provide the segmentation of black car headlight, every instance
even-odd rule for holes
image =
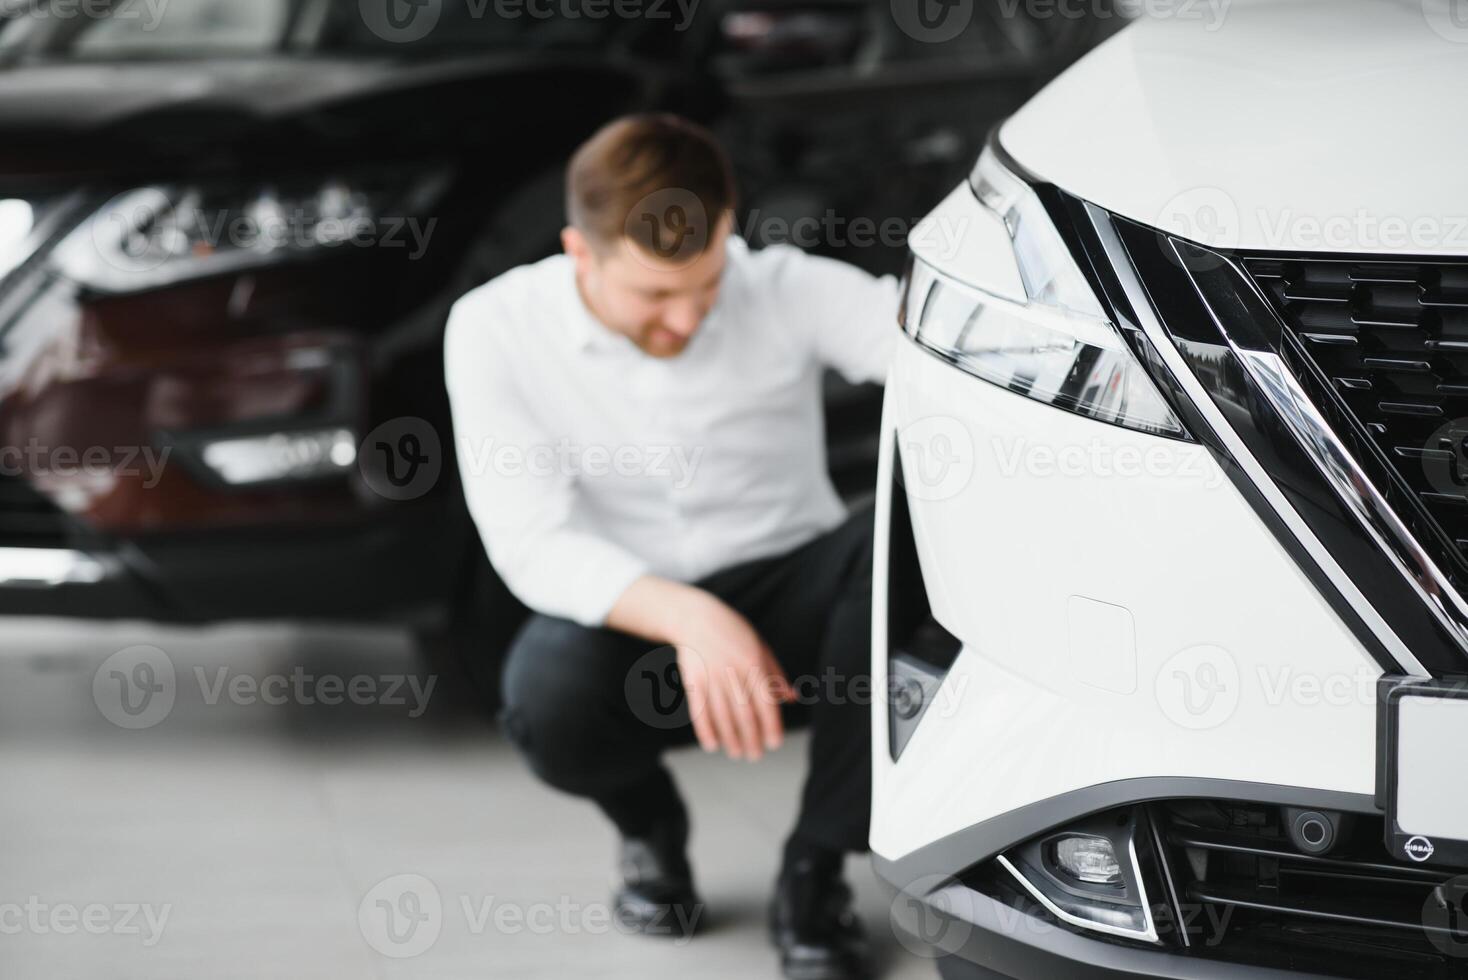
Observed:
[[[1117,326],[1107,317],[1033,188],[1001,165],[992,150],[984,150],[968,187],[961,187],[916,227],[910,239],[913,261],[905,286],[899,318],[905,332],[919,345],[970,374],[1020,394],[1083,415],[1146,432],[1175,437],[1185,436],[1184,428],[1128,346]]]

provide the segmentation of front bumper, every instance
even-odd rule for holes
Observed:
[[[963,942],[936,946],[953,976],[1460,976],[1465,937],[1429,944],[1426,929],[1398,942],[1377,933],[1411,926],[1410,917],[1378,915],[1370,904],[1412,875],[1368,852],[1382,839],[1377,792],[1377,682],[1384,676],[1421,675],[1464,660],[1446,630],[1409,593],[1412,584],[1320,472],[1319,446],[1303,447],[1232,359],[1248,352],[1195,332],[1183,340],[1163,332],[1151,299],[1165,296],[1169,329],[1187,325],[1187,303],[1200,303],[1187,278],[1158,290],[1165,269],[1141,289],[1124,251],[1114,270],[1092,251],[1098,290],[1117,317],[1150,318],[1162,380],[1199,442],[1165,440],[1074,416],[974,379],[903,342],[888,386],[879,499],[873,671],[880,691],[905,638],[891,628],[899,523],[905,523],[931,614],[961,648],[899,741],[885,705],[874,718],[873,850],[879,872],[900,891],[893,922],[931,936],[939,924],[967,925]],[[1363,829],[1341,868],[1325,868],[1246,840],[1251,879],[1222,858],[1230,891],[1188,866],[1167,873],[1173,908],[1228,907],[1248,911],[1249,941],[1202,952],[1167,942],[1127,942],[1062,925],[971,886],[972,875],[992,875],[997,856],[1082,817],[1120,806],[1140,808],[1174,831],[1166,801],[1209,801],[1276,819],[1284,807],[1322,807],[1345,813]],[[1359,906],[1340,905],[1315,895],[1292,905],[1269,898],[1279,869],[1308,878],[1336,877],[1370,891]],[[1412,881],[1418,917],[1440,885],[1420,875]],[[1228,851],[1231,841],[1204,835],[1203,846],[1174,852]]]
[[[1143,977],[1185,980],[1324,980],[1326,975],[1204,960],[1106,943],[1065,931],[1046,919],[1015,908],[1001,900],[955,883],[922,899],[904,892],[889,883],[894,925],[909,939],[934,950],[943,980],[1132,980]]]

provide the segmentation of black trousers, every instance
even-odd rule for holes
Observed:
[[[505,665],[503,727],[541,779],[557,789],[595,801],[625,835],[638,836],[682,810],[682,800],[661,758],[664,751],[696,742],[677,672],[674,650],[609,630],[587,628],[564,619],[535,615],[526,623],[511,646]],[[745,616],[769,644],[799,696],[781,710],[787,729],[810,725],[809,767],[794,835],[798,841],[833,852],[861,852],[867,847],[870,794],[870,658],[872,512],[865,507],[837,528],[785,555],[728,568],[698,583]]]

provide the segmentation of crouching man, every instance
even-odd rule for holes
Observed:
[[[652,934],[684,934],[703,912],[687,856],[690,819],[661,754],[686,743],[752,763],[780,746],[787,723],[810,723],[809,766],[796,825],[784,846],[771,912],[772,932],[787,975],[810,979],[856,977],[866,972],[860,930],[842,874],[843,857],[866,848],[870,789],[869,656],[872,527],[870,511],[848,515],[826,475],[821,374],[829,366],[853,381],[883,380],[895,338],[896,283],[783,245],[752,252],[731,230],[735,186],[726,156],[707,132],[672,116],[640,116],[614,121],[581,147],[569,166],[564,254],[509,272],[463,297],[447,326],[446,367],[464,491],[492,563],[512,591],[536,612],[512,644],[504,672],[505,728],[541,780],[597,804],[622,834],[615,911],[622,924]]]

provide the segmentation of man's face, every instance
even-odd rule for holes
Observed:
[[[684,350],[715,303],[727,261],[727,242],[731,223],[725,217],[716,228],[707,247],[697,258],[666,261],[646,252],[625,237],[600,252],[592,248],[585,236],[572,227],[563,233],[563,243],[576,264],[578,286],[591,311],[604,325],[629,339],[650,357],[673,358]]]

